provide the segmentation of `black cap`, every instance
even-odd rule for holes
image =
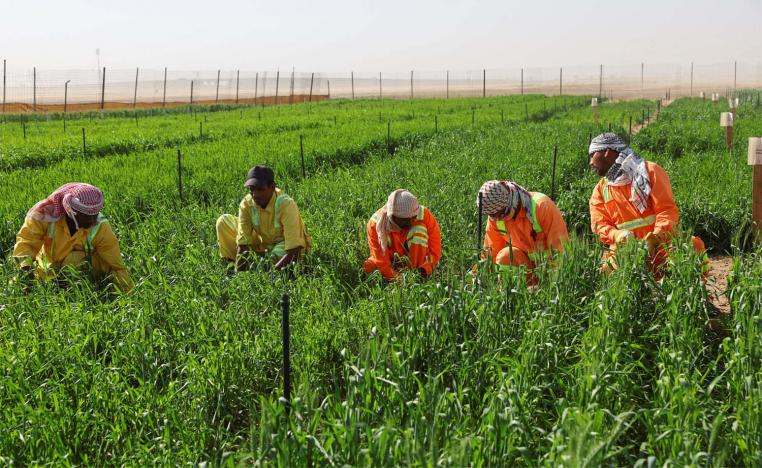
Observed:
[[[243,187],[264,187],[269,185],[274,182],[274,173],[269,167],[263,166],[255,166],[249,170]]]

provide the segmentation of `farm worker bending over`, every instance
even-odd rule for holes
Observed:
[[[605,254],[601,271],[609,271],[617,266],[614,262],[617,244],[633,239],[644,240],[649,253],[649,265],[657,276],[662,276],[667,256],[665,248],[669,245],[680,216],[672,192],[669,178],[665,171],[655,163],[644,160],[630,148],[615,133],[605,133],[593,138],[588,149],[590,167],[602,177],[594,189],[589,202],[592,230],[609,249]],[[704,241],[694,236],[691,240],[694,248],[701,257],[705,253]]]
[[[123,292],[129,291],[133,286],[133,282],[123,263],[118,241],[107,219],[100,212],[104,204],[102,192],[96,187],[83,183],[69,183],[60,187],[47,198],[34,205],[27,214],[24,224],[17,235],[13,255],[20,263],[21,270],[40,279],[55,277],[55,270],[67,266],[80,267],[90,263],[93,274],[109,275],[116,286]]]
[[[257,166],[249,169],[244,185],[251,192],[240,201],[238,217],[228,214],[221,215],[216,222],[216,231],[221,255],[224,259],[236,262],[236,271],[244,271],[249,269],[249,260],[246,254],[252,252],[273,257],[276,262],[276,269],[282,270],[300,258],[311,247],[311,239],[307,233],[298,208],[295,202],[275,185],[273,170],[264,166]]]
[[[565,243],[569,238],[567,228],[560,211],[549,197],[539,192],[530,192],[521,186],[510,181],[491,180],[484,183],[480,189],[482,209],[488,216],[487,226],[484,241],[485,252],[495,264],[504,267],[525,265],[530,270],[536,266],[530,255],[538,251],[562,251]],[[480,201],[477,196],[477,208]]]
[[[368,274],[378,270],[387,281],[396,280],[401,269],[416,269],[423,277],[430,277],[441,256],[441,233],[437,221],[428,208],[420,205],[416,197],[407,190],[397,189],[389,195],[386,205],[375,212],[367,224],[367,233],[371,256],[363,263],[363,269]]]

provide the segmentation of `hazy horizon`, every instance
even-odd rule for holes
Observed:
[[[117,69],[142,68],[185,70],[240,69],[245,70],[286,70],[373,73],[380,71],[510,69],[520,67],[535,67],[651,64],[724,64],[734,61],[760,63],[762,0],[639,2],[608,2],[589,0],[574,2],[499,2],[434,1],[404,2],[394,0],[383,3],[337,1],[318,3],[299,0],[287,5],[262,2],[227,1],[212,7],[200,1],[120,2],[108,6],[88,0],[76,0],[66,3],[45,0],[37,2],[13,2],[3,8],[7,19],[0,31],[0,59],[7,59],[9,69],[94,69],[99,65]],[[95,51],[100,48],[100,62]]]

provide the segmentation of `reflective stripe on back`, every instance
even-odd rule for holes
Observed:
[[[54,248],[55,230],[55,226],[56,222],[52,222],[48,223],[48,237],[49,237],[51,241],[50,248],[50,254],[51,262],[54,254]]]
[[[535,233],[542,233],[542,228],[538,221],[537,214],[537,202],[542,199],[548,197],[541,193],[537,192],[532,195],[531,200],[531,208],[532,226]]]
[[[90,230],[84,244],[85,248],[85,252],[90,255],[92,251],[92,243],[98,232],[102,224],[108,222],[108,219],[103,216],[104,215],[99,215],[96,223]]]
[[[629,221],[622,223],[617,225],[617,229],[623,230],[633,230],[649,226],[654,224],[656,220],[656,215],[650,215],[650,216]]]
[[[420,206],[419,215],[418,213],[417,219],[418,221],[422,221],[424,218],[424,212],[425,208],[424,206]]]
[[[495,222],[498,232],[503,235],[507,235],[508,233],[507,228],[504,221],[502,219]]]
[[[280,206],[283,202],[287,200],[292,200],[289,196],[285,194],[281,194],[276,198],[274,212],[274,226],[275,230],[280,229],[281,225],[279,221],[279,212]]]

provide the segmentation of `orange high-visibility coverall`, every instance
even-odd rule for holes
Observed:
[[[529,258],[529,254],[539,250],[549,250],[562,251],[564,243],[569,239],[567,228],[560,211],[550,198],[538,192],[529,192],[535,201],[536,225],[534,228],[523,207],[519,208],[514,216],[496,220],[489,218],[484,240],[484,246],[487,254],[495,264],[506,266],[513,266],[526,265],[529,269],[534,268],[534,262]]]
[[[393,264],[400,262],[408,268],[413,269],[421,268],[430,276],[441,257],[441,231],[435,218],[428,208],[422,206],[417,217],[408,230],[391,231],[388,235],[385,252],[381,249],[376,228],[376,224],[380,218],[383,208],[377,211],[367,223],[367,233],[370,250],[370,256],[363,264],[364,271],[369,274],[378,269],[386,280],[390,281],[395,279],[400,274]],[[395,263],[395,256],[400,259]]]
[[[667,173],[657,164],[647,161],[646,165],[651,185],[651,192],[646,210],[641,214],[630,200],[631,192],[631,184],[620,186],[611,186],[606,184],[606,178],[602,178],[594,189],[589,203],[591,216],[591,229],[610,250],[604,256],[604,271],[610,267],[615,268],[616,243],[629,230],[636,239],[643,239],[651,232],[664,245],[668,245],[674,233],[674,229],[680,218]],[[649,265],[656,272],[664,266],[667,258],[667,251],[661,245],[649,260]],[[700,256],[705,253],[705,246],[700,238],[693,236],[691,240],[693,247]]]

